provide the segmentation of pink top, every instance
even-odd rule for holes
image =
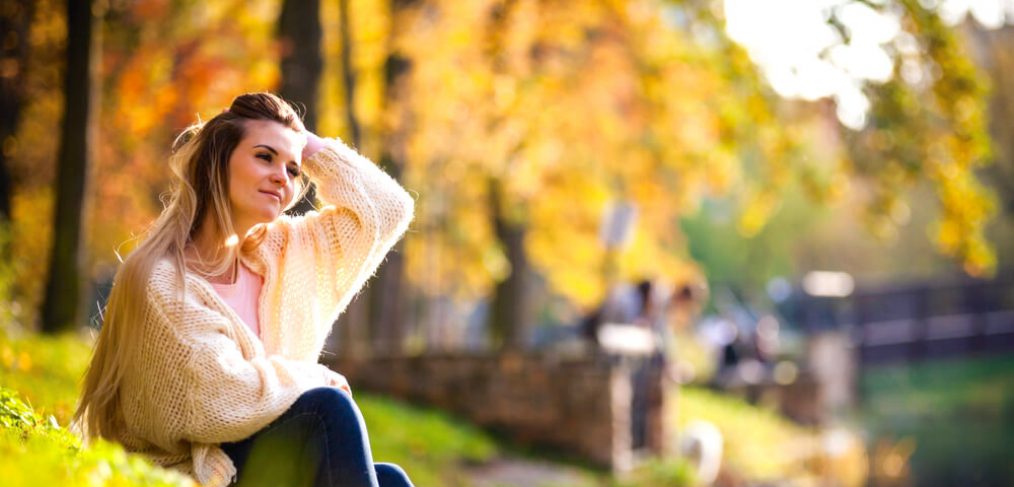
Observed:
[[[227,304],[234,309],[237,314],[252,331],[259,337],[259,323],[257,309],[260,294],[263,283],[263,279],[244,265],[240,263],[236,281],[231,284],[225,284],[211,283],[212,287]]]

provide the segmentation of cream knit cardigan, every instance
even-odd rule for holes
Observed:
[[[326,146],[304,162],[304,168],[317,184],[318,195],[328,206],[300,217],[283,216],[271,224],[260,247],[240,259],[264,279],[258,307],[262,336],[259,340],[204,279],[189,273],[185,277],[185,289],[179,289],[173,267],[166,259],[156,265],[148,283],[146,317],[135,330],[143,335],[136,363],[129,367],[120,390],[119,429],[113,436],[129,450],[144,454],[159,464],[188,474],[205,486],[226,486],[237,473],[232,461],[218,445],[247,438],[284,413],[301,393],[311,388],[334,384],[337,374],[316,362],[331,326],[406,229],[413,215],[413,201],[407,192],[377,166],[338,140],[328,140]]]

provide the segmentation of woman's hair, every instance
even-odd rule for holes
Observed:
[[[207,219],[222,237],[235,235],[228,193],[229,159],[245,134],[245,122],[252,120],[275,121],[295,131],[303,131],[302,122],[293,107],[277,96],[269,93],[251,93],[236,97],[229,108],[206,122],[199,122],[185,129],[174,141],[170,158],[172,185],[164,209],[137,247],[119,266],[103,316],[102,326],[84,382],[81,398],[74,416],[74,428],[86,440],[98,437],[109,438],[117,421],[120,385],[133,353],[139,346],[139,334],[132,328],[145,317],[147,285],[153,268],[160,259],[167,259],[174,267],[181,300],[185,284],[184,275],[187,268],[205,275],[221,275],[232,265],[240,252],[253,250],[263,240],[264,226],[254,226],[240,245],[224,245],[212,256],[188,257],[184,249]],[[300,199],[304,183],[299,182],[293,203]]]

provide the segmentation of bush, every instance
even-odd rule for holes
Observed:
[[[139,456],[126,453],[119,445],[101,441],[84,448],[77,437],[57,424],[52,416],[44,420],[9,389],[0,387],[0,476],[7,487],[47,485],[59,485],[67,487],[101,485],[125,486],[134,485],[157,486],[194,486],[194,482],[184,475],[155,466]]]
[[[12,329],[0,329],[0,384],[18,393],[33,409],[41,414],[54,416],[59,424],[68,425],[74,410],[81,381],[90,356],[91,344],[74,334],[66,334],[54,337],[41,336]]]

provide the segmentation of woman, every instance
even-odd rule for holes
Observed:
[[[249,480],[255,470],[259,478],[298,464],[312,485],[379,485],[411,485],[396,465],[373,464],[363,423],[344,378],[316,362],[332,324],[404,232],[413,214],[413,200],[399,185],[376,166],[338,140],[324,140],[305,130],[293,108],[273,94],[257,93],[238,96],[229,108],[205,123],[189,127],[176,141],[170,163],[174,178],[170,201],[141,243],[123,262],[116,276],[74,421],[77,431],[87,439],[102,437],[122,443],[128,450],[145,454],[159,464],[186,472],[206,486],[226,485],[242,472]],[[297,218],[282,213],[298,199],[305,183],[304,173],[317,182],[318,195],[328,206]],[[299,486],[300,478],[280,482]]]

